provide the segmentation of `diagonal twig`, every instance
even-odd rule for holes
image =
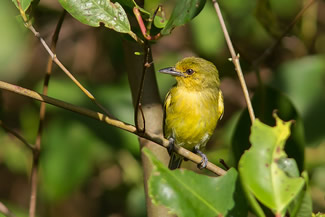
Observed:
[[[222,30],[230,52],[231,54],[231,59],[234,65],[237,72],[237,74],[239,78],[246,102],[251,121],[253,123],[255,119],[255,116],[251,101],[249,95],[246,83],[243,74],[240,64],[239,57],[239,53],[237,56],[236,54],[226,27],[220,8],[218,3],[217,0],[212,0],[213,3],[221,25]]]
[[[29,149],[33,151],[34,150],[34,146],[27,141],[24,137],[17,132],[12,129],[3,123],[4,122],[0,120],[0,125],[4,130],[13,135],[29,148]]]
[[[134,134],[138,136],[154,142],[166,148],[169,148],[169,141],[162,136],[151,132],[147,129],[144,133],[137,131],[136,127],[130,124],[125,123],[119,120],[111,118],[108,116],[98,112],[95,112],[91,110],[73,105],[50,97],[43,95],[31,90],[4,82],[0,80],[0,89],[6,90],[24,96],[59,107],[66,109],[105,123],[119,128]],[[181,147],[175,147],[175,151],[180,155],[188,159],[197,164],[201,162],[202,159],[203,158],[186,149]],[[206,168],[217,175],[223,175],[227,172],[209,161]]]
[[[1,201],[0,204],[0,213],[1,213],[6,216],[9,217],[16,217],[16,215],[11,212]]]

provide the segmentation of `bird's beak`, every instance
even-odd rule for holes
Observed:
[[[182,73],[176,70],[175,67],[168,67],[166,68],[160,69],[159,72],[172,75],[175,76],[179,76],[184,77],[186,76]]]

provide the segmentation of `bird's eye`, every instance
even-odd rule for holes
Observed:
[[[188,75],[192,75],[194,72],[194,70],[192,69],[187,69],[186,72]]]

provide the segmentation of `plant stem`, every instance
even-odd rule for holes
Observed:
[[[30,150],[34,150],[34,146],[27,141],[24,137],[17,132],[7,126],[3,123],[4,122],[0,120],[0,125],[3,129],[9,133],[11,133],[13,135],[29,148]]]
[[[44,122],[46,111],[46,103],[42,102],[41,101],[40,110],[40,116],[39,125],[34,148],[33,151],[33,161],[31,175],[31,192],[30,197],[29,216],[31,217],[35,217],[36,211],[37,198],[38,180],[38,175],[39,159],[41,152],[41,148],[42,134]],[[66,14],[66,11],[64,10],[56,26],[55,32],[54,33],[52,37],[51,47],[51,51],[55,54],[56,46],[61,28]],[[43,95],[47,95],[48,91],[48,87],[52,70],[53,61],[51,57],[49,57],[45,76],[43,85],[43,89],[42,91]]]
[[[150,51],[150,47],[147,40],[146,39],[144,46],[144,59],[143,66],[140,83],[139,87],[138,94],[136,101],[135,108],[135,124],[138,131],[144,132],[145,130],[145,119],[141,103],[143,92],[144,81],[146,76],[146,71],[147,73],[149,66],[150,68],[149,57]],[[141,122],[142,120],[142,129],[140,129],[138,115],[139,113],[139,111],[142,117]]]
[[[35,36],[39,39],[41,43],[51,57],[54,63],[55,62],[64,72],[86,95],[89,98],[106,114],[109,116],[112,116],[106,109],[105,107],[101,105],[91,93],[84,87],[83,86],[71,73],[59,60],[46,43],[44,39],[40,36],[40,33],[36,31],[32,25],[28,25],[27,28],[31,30]]]
[[[247,106],[251,121],[253,123],[255,119],[255,115],[254,112],[249,95],[249,94],[244,77],[242,71],[240,64],[239,57],[239,53],[237,56],[236,54],[226,27],[220,8],[218,3],[217,0],[212,0],[213,3],[220,22],[222,30],[232,58],[231,58],[237,72],[238,77],[240,81],[241,85],[243,91]]]
[[[0,213],[1,213],[6,216],[9,217],[16,217],[16,215],[14,215],[1,201],[0,204]]]

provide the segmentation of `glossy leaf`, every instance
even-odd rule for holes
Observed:
[[[221,177],[210,177],[203,175],[197,174],[191,171],[185,170],[177,170],[171,171],[158,160],[148,149],[144,149],[143,151],[152,162],[154,166],[152,174],[149,181],[149,194],[155,204],[161,204],[169,208],[171,212],[180,217],[192,217],[203,216],[207,217],[222,216],[226,216],[229,210],[234,207],[234,198],[235,186],[237,178],[237,173],[235,169],[230,169],[227,174]]]
[[[290,127],[292,122],[284,122],[275,115],[276,127],[271,127],[264,124],[257,119],[252,126],[250,140],[252,145],[250,149],[244,153],[239,163],[239,169],[242,182],[246,189],[250,192],[263,204],[272,210],[275,214],[284,214],[288,205],[298,194],[304,185],[304,179],[300,177],[290,177],[279,167],[278,160],[288,157],[283,150],[286,142],[290,134]]]
[[[170,34],[173,29],[178,26],[183,25],[193,19],[203,8],[205,4],[206,0],[185,0],[181,1],[177,1],[170,18],[164,29],[160,32],[164,35]]]
[[[68,11],[71,15],[81,22],[85,24],[90,26],[97,27],[103,24],[108,28],[110,28],[118,32],[125,33],[131,33],[130,24],[127,16],[124,10],[121,5],[117,2],[113,3],[108,0],[58,0],[64,9]]]

